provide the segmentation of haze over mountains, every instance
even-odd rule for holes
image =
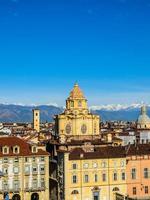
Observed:
[[[40,109],[41,113],[41,121],[44,122],[48,121],[49,122],[53,120],[54,115],[61,113],[64,109],[61,107],[56,106],[52,105],[29,106],[24,105],[6,104],[0,104],[0,122],[32,122],[32,109],[37,108],[37,107]],[[92,106],[90,107],[90,111],[101,116],[102,120],[118,120],[133,121],[137,120],[137,118],[140,112],[141,104],[123,105],[117,104],[119,105],[110,105]],[[150,104],[148,107],[148,113],[150,116]]]

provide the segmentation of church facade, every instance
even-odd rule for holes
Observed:
[[[56,116],[55,120],[56,128],[56,133],[58,133],[59,137],[60,143],[64,143],[68,140],[73,139],[78,139],[83,140],[81,139],[95,138],[99,138],[100,134],[100,130],[99,126],[100,122],[99,116],[95,115],[91,113],[90,112],[87,105],[87,99],[85,98],[83,93],[79,87],[78,84],[75,84],[74,87],[66,101],[66,107],[65,111],[61,114]]]

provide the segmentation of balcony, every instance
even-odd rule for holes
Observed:
[[[2,194],[6,192],[11,193],[19,193],[21,190],[21,188],[2,188],[2,190],[0,190],[0,194]]]
[[[42,175],[46,174],[45,173],[45,170],[41,170],[40,173]]]
[[[46,187],[45,186],[41,187],[43,186],[39,187],[34,187],[36,188],[32,187],[27,187],[23,190],[26,192],[34,192],[45,191],[46,189]]]

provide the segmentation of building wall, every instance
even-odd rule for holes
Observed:
[[[127,158],[127,191],[129,196],[134,198],[136,197],[140,198],[145,197],[150,197],[150,156],[132,156]],[[131,172],[131,171],[134,167],[135,168],[137,173],[135,179],[132,179]],[[144,168],[148,168],[148,178],[144,178]],[[148,186],[148,194],[145,193],[145,186]],[[136,189],[136,193],[134,196],[133,192],[133,188],[135,187]]]
[[[99,135],[99,117],[95,115],[90,114],[84,115],[80,114],[76,116],[75,116],[64,114],[65,115],[60,115],[58,118],[59,135],[64,134],[68,136],[73,135],[73,136],[80,135]],[[70,133],[67,133],[66,129],[67,125],[69,125],[71,130],[70,129]],[[86,130],[84,134],[82,131],[82,126],[84,125],[86,126]]]
[[[126,160],[125,158],[105,159],[101,159],[83,160],[85,159],[77,160],[69,160],[68,157],[68,153],[65,153],[64,160],[65,169],[64,167],[65,181],[65,200],[89,200],[93,199],[93,194],[94,190],[99,191],[100,199],[103,200],[113,200],[115,192],[113,192],[113,189],[117,187],[119,190],[118,192],[121,194],[127,195],[127,190],[126,179],[122,181],[121,174],[123,172],[125,172],[126,166]],[[77,176],[77,183],[73,183],[72,178],[73,174]],[[113,173],[116,172],[118,176],[117,180],[115,182],[113,179]],[[84,175],[88,175],[90,180],[86,183],[84,179]],[[102,181],[102,174],[106,174],[106,181]],[[94,177],[96,173],[98,176],[98,178],[97,182],[95,182]],[[79,194],[72,194],[73,190],[77,190]],[[77,169],[73,169],[73,164],[77,164]]]
[[[40,198],[38,199],[43,200],[49,200],[49,157],[47,156],[31,157],[27,157],[27,161],[24,157],[19,157],[15,156],[17,157],[6,157],[0,158],[0,169],[4,174],[4,176],[0,178],[0,191],[1,191],[0,195],[0,199],[3,199],[4,192],[8,192],[11,199],[14,194],[20,194],[21,198],[21,200],[30,200],[31,198],[32,193],[38,193]],[[33,184],[33,180],[36,180],[37,185],[34,189]],[[25,172],[25,168],[28,166],[30,168],[29,172]],[[37,167],[37,171],[33,173],[33,167]],[[41,180],[44,179],[44,185],[45,186],[41,185]],[[8,183],[8,184],[7,188],[4,188],[4,183]],[[15,187],[15,182],[13,181],[18,181],[18,186]],[[8,158],[8,162],[3,161],[6,158]],[[4,173],[6,168],[9,171],[6,173]],[[41,167],[44,167],[44,171],[41,171]],[[44,158],[43,162],[40,158]],[[18,163],[14,161],[18,159]]]

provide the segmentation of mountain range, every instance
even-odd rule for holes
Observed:
[[[37,108],[41,109],[40,110],[41,115],[41,121],[44,122],[48,121],[49,122],[53,120],[54,115],[61,113],[64,109],[63,107],[59,107],[54,105],[41,105],[37,106],[33,105],[27,105],[7,104],[0,104],[0,122],[32,122],[32,109]],[[91,105],[90,110],[92,113],[100,115],[100,116],[103,121],[110,120],[116,120],[133,121],[137,120],[138,116],[140,113],[140,109],[142,105],[143,104],[139,104],[125,105],[118,104],[116,105],[110,105],[92,106]],[[150,105],[148,105],[148,113],[150,116]]]

